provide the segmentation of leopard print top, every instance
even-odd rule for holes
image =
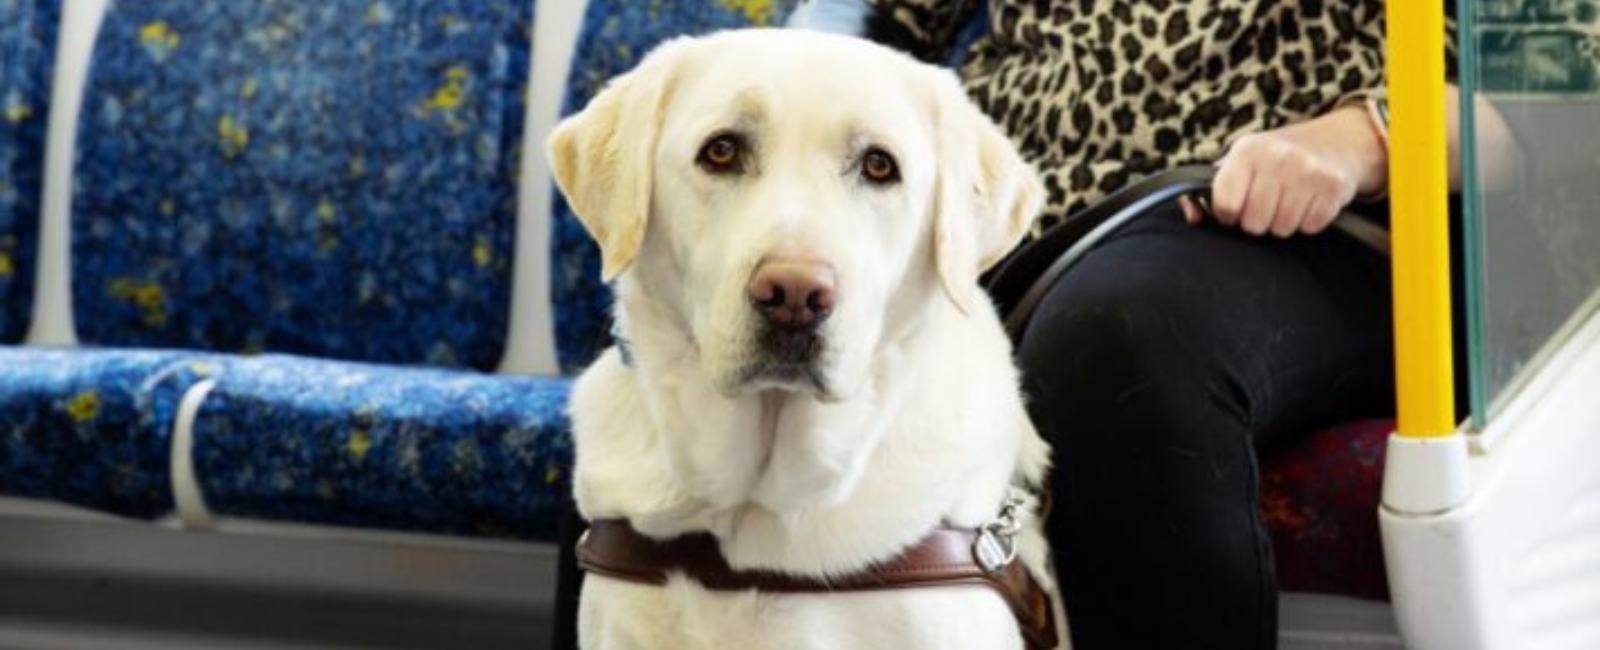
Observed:
[[[1383,0],[991,0],[988,31],[973,44],[961,71],[972,98],[1011,133],[1026,157],[1037,165],[1050,196],[1040,227],[1045,228],[1138,178],[1181,164],[1216,161],[1237,137],[1320,115],[1351,98],[1383,87]],[[873,37],[907,49],[927,60],[942,60],[983,0],[871,0],[877,15],[872,25]]]

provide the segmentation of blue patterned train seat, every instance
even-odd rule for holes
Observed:
[[[112,1],[95,45],[78,133],[71,226],[72,298],[79,337],[94,350],[7,350],[0,366],[0,494],[56,499],[127,515],[161,515],[173,507],[170,465],[175,406],[203,375],[213,380],[193,430],[195,474],[205,500],[219,514],[301,522],[534,539],[552,538],[570,461],[565,404],[569,380],[482,375],[500,361],[508,324],[517,192],[532,35],[532,0],[243,0],[143,1]],[[14,0],[0,0],[0,17],[19,14]]]
[[[565,411],[570,382],[564,379],[510,377],[432,369],[400,370],[393,367],[267,355],[234,363],[219,379],[201,407],[193,432],[195,467],[208,508],[219,514],[260,519],[552,541],[558,514],[567,496],[572,452]]]
[[[31,309],[45,137],[52,69],[61,0],[0,0],[0,344],[16,343],[24,336]]]
[[[563,115],[579,112],[610,78],[634,67],[656,44],[677,36],[700,34],[722,29],[781,24],[797,3],[793,0],[589,0],[583,20],[563,102]],[[554,313],[558,356],[564,372],[573,373],[588,365],[609,343],[611,291],[600,280],[599,253],[561,195],[556,191],[552,219],[552,294],[554,303],[560,306]]]
[[[364,361],[490,369],[499,361],[507,331],[519,150],[525,112],[533,4],[532,0],[114,1],[98,38],[79,127],[72,233],[73,296],[80,339],[96,345],[190,348],[242,353],[283,352]]]
[[[78,350],[66,351],[0,347],[0,495],[47,498],[128,516],[155,517],[172,511],[173,499],[169,474],[170,444],[177,408],[186,391],[219,368],[220,359],[191,353]]]

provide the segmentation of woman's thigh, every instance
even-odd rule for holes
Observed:
[[[1387,258],[1337,233],[1283,240],[1247,236],[1226,228],[1188,226],[1174,207],[1134,223],[1098,246],[1056,285],[1041,304],[1019,348],[1030,404],[1047,419],[1037,423],[1046,435],[1053,438],[1082,425],[1130,419],[1156,425],[1190,423],[1195,410],[1219,411],[1234,419],[1258,443],[1268,443],[1343,420],[1390,414],[1393,408],[1391,312]],[[1130,413],[1118,403],[1140,403],[1155,410]]]

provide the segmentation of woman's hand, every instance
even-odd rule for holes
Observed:
[[[1217,165],[1218,169],[1212,190],[1209,211],[1218,222],[1254,235],[1272,234],[1283,239],[1297,233],[1316,234],[1327,228],[1345,206],[1358,196],[1372,196],[1382,191],[1387,183],[1387,151],[1363,106],[1348,106],[1311,120],[1270,131],[1250,134],[1238,139]],[[1206,212],[1187,199],[1182,202],[1186,218],[1192,225],[1202,222]]]

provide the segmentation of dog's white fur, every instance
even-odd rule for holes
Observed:
[[[559,125],[548,144],[555,179],[602,250],[604,277],[615,280],[616,318],[636,357],[630,368],[615,349],[604,354],[577,383],[571,406],[577,444],[576,499],[586,518],[626,518],[643,534],[666,539],[692,530],[713,532],[731,566],[817,576],[853,573],[898,553],[942,523],[975,528],[995,517],[1008,486],[1038,484],[1050,454],[1026,418],[1006,336],[976,278],[1026,232],[1043,198],[1036,176],[998,129],[968,101],[953,75],[862,40],[799,31],[749,30],[668,42],[607,87],[585,110]],[[580,606],[580,639],[585,649],[1021,649],[1014,619],[999,598],[982,587],[958,587],[821,595],[712,593],[681,577],[662,589],[590,575]],[[774,256],[824,261],[837,272],[837,307],[820,329],[821,351],[809,380],[761,378],[759,318],[746,293],[755,266]],[[715,175],[695,163],[706,140],[731,130],[747,140],[743,173]],[[897,159],[901,181],[881,187],[864,181],[858,163],[867,146],[879,146]],[[1022,535],[1022,559],[1054,595],[1043,536],[1035,522]]]

